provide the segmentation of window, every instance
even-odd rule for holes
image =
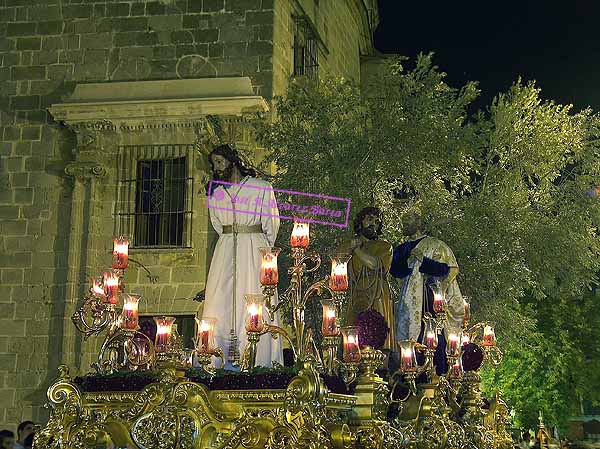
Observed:
[[[306,76],[310,78],[316,78],[318,74],[318,42],[316,34],[312,28],[307,18],[303,17],[294,17],[295,26],[294,39],[294,76]]]
[[[190,167],[193,153],[193,145],[154,145],[150,146],[124,146],[121,167],[120,196],[118,202],[118,233],[131,236],[132,248],[191,247],[193,180]]]

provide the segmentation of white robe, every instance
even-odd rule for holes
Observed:
[[[397,341],[412,339],[417,341],[421,328],[424,295],[423,288],[427,276],[418,271],[422,262],[412,256],[407,263],[412,270],[412,274],[405,278],[399,302],[400,309],[396,314],[397,327],[396,336]],[[460,334],[461,329],[464,318],[464,300],[455,277],[450,284],[445,292],[446,300],[446,319],[444,323],[447,338],[451,332]],[[451,249],[441,240],[427,236],[416,245],[422,250],[424,256],[437,262],[445,263],[451,268],[459,268],[456,259]]]
[[[261,294],[260,274],[261,258],[259,247],[274,246],[280,223],[279,215],[272,186],[266,181],[252,177],[245,177],[239,185],[229,186],[226,190],[223,185],[213,186],[213,196],[209,198],[209,213],[212,224],[219,236],[212,259],[206,285],[203,317],[217,318],[215,329],[215,343],[222,349],[227,360],[230,341],[230,329],[234,329],[238,338],[240,355],[242,355],[247,343],[247,336],[245,328],[246,310],[245,294]],[[270,334],[262,335],[257,347],[256,366],[271,367],[273,361],[283,364],[282,347],[281,338],[274,340]],[[235,219],[236,224],[247,225],[261,225],[264,233],[237,233],[237,271],[235,308],[233,297],[233,268],[234,234],[223,234],[223,225],[233,225]],[[266,322],[270,322],[266,308],[263,313]],[[272,324],[279,326],[279,317],[277,316]],[[233,206],[231,197],[238,198]],[[262,187],[261,189],[248,187],[253,185]],[[220,208],[233,209],[237,211],[216,209]],[[277,304],[276,295],[272,303]],[[276,206],[270,208],[270,202]]]

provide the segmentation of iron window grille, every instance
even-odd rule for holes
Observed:
[[[295,30],[294,35],[294,76],[306,76],[310,78],[316,78],[318,75],[318,39],[308,20],[304,17],[294,17]]]
[[[131,236],[131,248],[191,248],[193,197],[193,176],[191,171],[193,151],[193,145],[152,145],[126,146],[122,148],[121,156],[118,208],[118,233]]]

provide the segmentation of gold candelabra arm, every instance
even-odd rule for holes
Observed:
[[[255,366],[257,351],[257,345],[260,339],[260,336],[265,333],[264,330],[260,332],[247,332],[248,342],[245,348],[242,356],[241,365],[241,372],[248,372],[254,368]]]
[[[351,384],[357,379],[360,369],[359,370],[360,364],[359,362],[340,362],[339,369],[341,373],[342,379],[347,386]]]
[[[265,328],[261,331],[260,335],[267,334],[265,333],[270,333],[272,338],[276,339],[279,334],[288,342],[293,354],[295,360],[297,355],[293,342],[290,336],[286,330],[278,326],[272,325],[273,324],[264,323]]]
[[[483,346],[484,350],[484,362],[490,362],[494,367],[500,365],[503,359],[503,353],[498,347],[494,345],[495,346]]]
[[[133,329],[128,329],[116,328],[111,334],[107,334],[99,353],[97,362],[91,365],[99,374],[109,374],[124,368],[131,369],[137,369],[144,366],[150,366],[153,364],[155,357],[154,347],[151,341],[145,334]]]
[[[72,321],[77,329],[84,334],[84,338],[86,339],[93,335],[98,335],[104,331],[111,324],[114,319],[114,306],[105,302],[101,299],[91,295],[87,295],[82,305],[71,317]]]

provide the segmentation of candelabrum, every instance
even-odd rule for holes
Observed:
[[[256,348],[261,336],[268,333],[275,338],[281,336],[289,342],[297,366],[301,366],[307,360],[311,360],[324,372],[331,375],[339,371],[347,382],[353,381],[357,376],[360,352],[353,355],[354,359],[341,361],[335,359],[340,342],[340,331],[338,321],[348,287],[347,265],[351,256],[347,254],[331,255],[332,265],[331,274],[313,283],[305,291],[303,283],[305,276],[318,270],[321,265],[321,256],[317,253],[308,250],[309,238],[309,224],[296,221],[291,237],[291,257],[294,263],[289,268],[290,284],[284,293],[279,296],[277,304],[274,303],[276,288],[279,281],[277,258],[282,249],[277,248],[261,248],[261,267],[260,278],[262,286],[262,295],[246,295],[248,311],[246,327],[248,343],[243,356],[242,369],[248,371],[254,367],[256,355]],[[324,338],[320,352],[316,346],[312,337],[312,329],[307,329],[304,314],[308,301],[316,298],[322,299],[323,311],[322,333]],[[264,306],[272,322],[277,312],[284,306],[292,311],[294,335],[289,335],[285,329],[264,322],[262,312]],[[344,341],[344,349],[348,345],[355,345],[358,349],[358,337],[356,333],[352,342]]]
[[[84,339],[106,333],[103,343],[99,352],[98,360],[91,365],[100,373],[111,373],[118,370],[125,369],[135,370],[149,366],[154,362],[154,348],[152,342],[146,335],[139,331],[138,318],[138,306],[141,296],[124,292],[123,276],[128,266],[128,252],[129,240],[122,235],[113,239],[114,244],[112,270],[105,272],[101,278],[92,278],[91,286],[82,305],[72,316],[72,320],[78,330],[83,333]],[[119,310],[118,305],[122,297],[124,306]]]

